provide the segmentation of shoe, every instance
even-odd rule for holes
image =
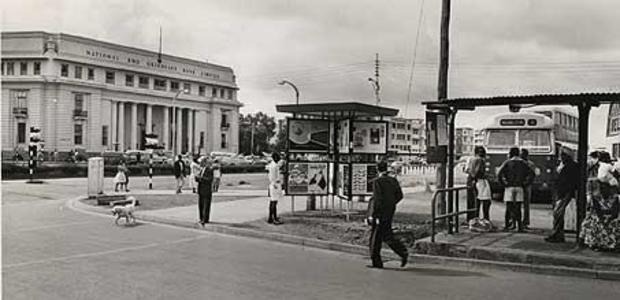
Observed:
[[[268,218],[267,223],[272,224],[275,222],[271,219],[269,219]]]
[[[274,220],[273,223],[275,225],[280,225],[284,223],[278,220]]]
[[[406,266],[406,265],[408,261],[408,255],[406,255],[402,257],[401,260],[401,264],[400,266],[401,268]]]
[[[372,264],[374,265],[366,265],[367,269],[368,268],[383,269],[383,265],[376,265]]]
[[[192,190],[193,193],[196,193],[196,189],[194,187]]]

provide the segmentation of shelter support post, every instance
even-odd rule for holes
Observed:
[[[448,117],[448,142],[447,165],[447,188],[452,188],[454,185],[454,155],[455,155],[454,151],[455,145],[454,141],[455,137],[455,126],[456,114],[457,110],[450,110]],[[454,197],[453,193],[448,193],[448,212],[453,214],[454,210],[453,203],[455,199],[452,198]],[[451,225],[458,228],[458,216],[454,216],[453,220],[448,221],[452,224],[448,224],[450,229]],[[458,197],[455,201],[459,201]],[[451,232],[451,229],[448,230]]]
[[[578,130],[579,134],[578,141],[578,147],[577,160],[580,174],[577,192],[576,205],[577,212],[576,217],[577,244],[582,244],[583,242],[579,237],[581,230],[581,225],[586,213],[586,184],[588,176],[587,173],[587,156],[589,136],[588,136],[589,114],[590,116],[591,105],[586,103],[578,103],[579,119],[579,126]]]

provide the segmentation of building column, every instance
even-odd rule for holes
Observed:
[[[188,144],[189,152],[193,154],[195,149],[194,144],[194,140],[195,116],[195,112],[196,112],[193,108],[188,111]]]
[[[131,103],[131,119],[130,123],[131,137],[131,143],[129,149],[138,149],[137,145],[138,141],[137,136],[138,127],[137,116],[137,103]]]
[[[169,123],[170,125],[169,114],[169,110],[170,110],[168,106],[164,106],[162,107],[163,111],[163,137],[162,141],[166,144],[165,149],[168,150],[172,150],[171,144],[170,141],[170,137],[169,132],[170,134],[170,130]]]
[[[175,129],[176,139],[176,153],[179,154],[181,153],[182,145],[182,134],[183,136],[182,129],[182,108],[178,107],[176,113],[176,121],[175,119],[176,125]]]
[[[118,151],[124,152],[125,150],[125,117],[124,119],[125,113],[125,107],[124,102],[119,102],[118,113],[118,144],[119,146]]]
[[[118,102],[114,101],[111,101],[111,123],[110,121],[111,127],[111,142],[112,150],[118,151],[117,150],[117,142],[118,144],[117,137],[117,128],[118,115],[117,110],[118,106]]]
[[[147,134],[151,134],[153,133],[152,128],[152,119],[153,105],[149,104],[148,104],[146,108],[146,124],[145,133]]]

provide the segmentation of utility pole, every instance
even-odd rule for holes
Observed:
[[[438,88],[438,100],[439,102],[447,100],[448,95],[448,78],[449,56],[449,29],[451,0],[442,0],[442,7],[440,29],[440,58],[439,65]],[[437,171],[436,178],[436,189],[445,188],[447,166],[445,161],[440,164],[440,165]],[[445,194],[441,194],[439,205],[439,210],[441,214],[446,214]]]

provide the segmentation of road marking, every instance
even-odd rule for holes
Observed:
[[[103,251],[58,257],[46,259],[23,262],[11,264],[6,264],[1,267],[5,270],[11,268],[23,267],[38,264],[42,264],[51,263],[75,259],[86,258],[105,255],[114,254],[122,252],[140,250],[162,246],[164,246],[190,242],[206,238],[209,236],[205,235],[201,235],[195,237],[180,239],[172,241],[154,243],[143,245],[130,247],[120,248],[112,250]]]
[[[86,221],[84,222],[79,222],[63,223],[33,227],[22,229],[14,230],[6,232],[4,232],[8,234],[25,232],[41,230],[51,228],[57,228],[61,227],[78,225],[91,224],[98,223],[100,222],[90,221]]]

